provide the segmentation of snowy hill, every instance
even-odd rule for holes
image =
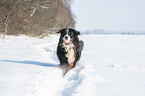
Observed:
[[[65,77],[62,76],[62,71],[59,67],[59,63],[56,54],[56,50],[57,44],[59,37],[58,35],[51,35],[53,36],[42,39],[37,39],[24,36],[17,36],[19,37],[12,36],[8,36],[4,39],[0,39],[0,96],[144,96],[145,92],[145,59],[144,60],[145,54],[145,39],[143,35],[81,35],[80,38],[84,41],[85,45],[81,59],[76,67],[67,73]]]

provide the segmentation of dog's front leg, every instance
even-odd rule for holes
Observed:
[[[72,62],[69,66],[70,70],[73,66],[73,63]]]

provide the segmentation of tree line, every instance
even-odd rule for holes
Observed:
[[[72,29],[75,25],[75,22],[74,17],[75,17],[72,13],[70,9],[70,4],[71,0],[0,0],[0,33],[2,34],[13,35],[17,35],[22,34],[30,36],[42,36],[42,37],[48,34],[54,34],[58,30],[65,27],[72,27]]]

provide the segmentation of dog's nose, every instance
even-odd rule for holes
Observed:
[[[65,36],[65,40],[69,39],[68,38],[68,36]]]

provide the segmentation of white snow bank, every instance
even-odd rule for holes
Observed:
[[[144,36],[126,35],[83,35],[79,37],[84,41],[85,45],[81,59],[76,67],[68,72],[64,78],[62,75],[62,71],[59,67],[59,62],[56,55],[56,50],[59,37],[58,35],[53,35],[47,38],[41,39],[37,39],[24,36],[17,36],[19,37],[11,36],[6,36],[6,39],[0,39],[0,96],[144,96],[145,92],[144,93],[145,85],[145,58],[144,60],[145,54],[145,40]]]

